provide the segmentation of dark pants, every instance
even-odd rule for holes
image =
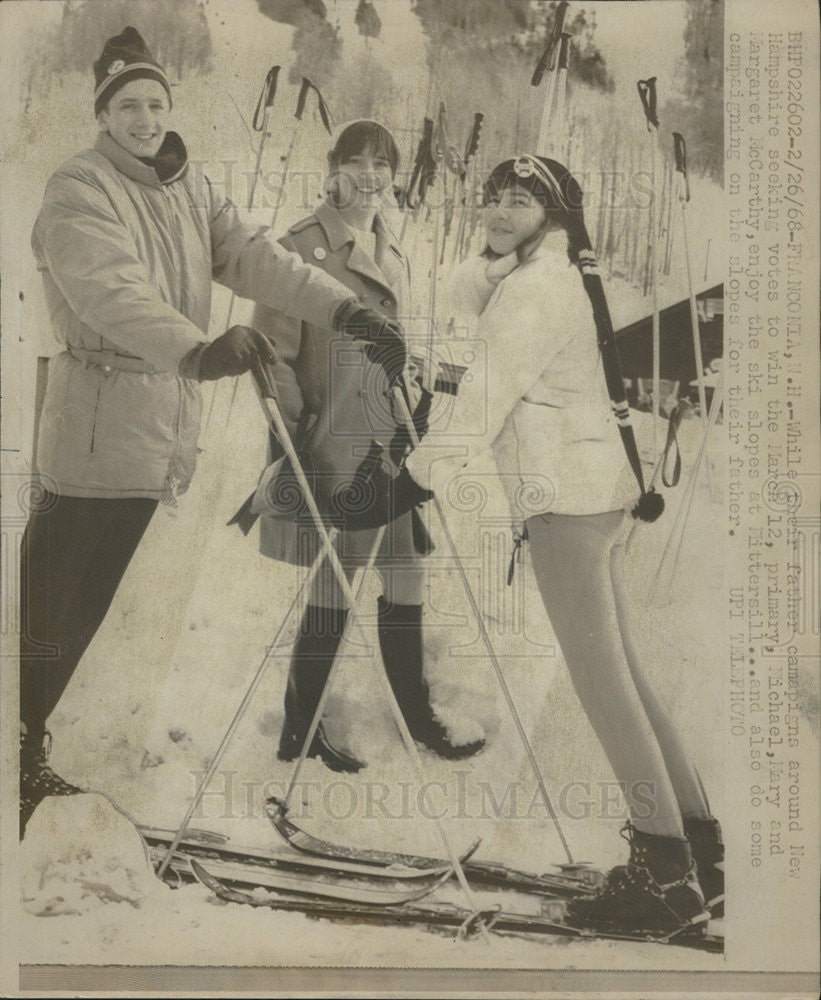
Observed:
[[[31,736],[41,736],[49,716],[60,699],[74,671],[106,615],[122,577],[157,507],[156,499],[120,499],[74,498],[46,494],[41,510],[32,513],[23,536],[21,555],[21,594],[20,687],[21,719]]]

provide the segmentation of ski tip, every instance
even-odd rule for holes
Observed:
[[[469,846],[465,852],[460,857],[460,863],[463,864],[469,861],[474,856],[482,842],[482,837],[477,837]]]
[[[193,858],[189,858],[189,864],[198,882],[216,894],[221,887],[215,878],[209,873]]]

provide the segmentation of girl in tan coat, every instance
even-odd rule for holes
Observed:
[[[367,347],[341,339],[325,326],[297,321],[258,306],[253,326],[275,339],[279,360],[274,373],[286,423],[313,477],[319,506],[327,511],[336,488],[349,482],[375,442],[382,445],[381,464],[395,473],[403,457],[406,437],[398,428],[389,400],[389,381],[382,367],[371,362]],[[330,153],[326,198],[315,212],[291,228],[281,243],[347,285],[363,304],[400,320],[409,313],[408,262],[380,207],[391,198],[400,152],[389,130],[371,120],[358,120],[342,128]],[[384,591],[379,600],[378,627],[380,650],[389,681],[413,737],[438,754],[450,758],[468,757],[483,747],[483,741],[455,745],[432,709],[423,670],[422,625],[426,534],[417,511],[409,511],[389,526],[375,560]],[[292,658],[285,701],[285,721],[279,747],[280,760],[293,760],[299,754],[334,659],[348,617],[347,601],[326,559],[316,577]],[[274,512],[261,518],[261,551],[275,559],[310,566],[319,550],[319,538],[308,518]],[[368,558],[376,537],[376,530],[342,530],[336,547],[349,578]],[[363,764],[331,743],[321,723],[308,752],[336,771],[357,771]],[[431,395],[420,388],[415,369],[406,365],[399,374],[420,424]]]

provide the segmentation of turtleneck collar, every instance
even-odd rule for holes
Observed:
[[[185,174],[188,165],[187,150],[181,137],[176,132],[168,131],[155,158],[139,158],[130,153],[106,132],[100,132],[94,149],[109,159],[118,170],[137,182],[154,187],[161,187],[181,178]]]

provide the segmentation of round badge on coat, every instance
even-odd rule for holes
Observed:
[[[110,64],[107,71],[108,75],[113,75],[122,71],[125,67],[125,62],[122,60],[116,60]]]
[[[319,261],[325,260],[327,255],[325,250],[321,247],[316,247],[313,252],[314,258]]]

